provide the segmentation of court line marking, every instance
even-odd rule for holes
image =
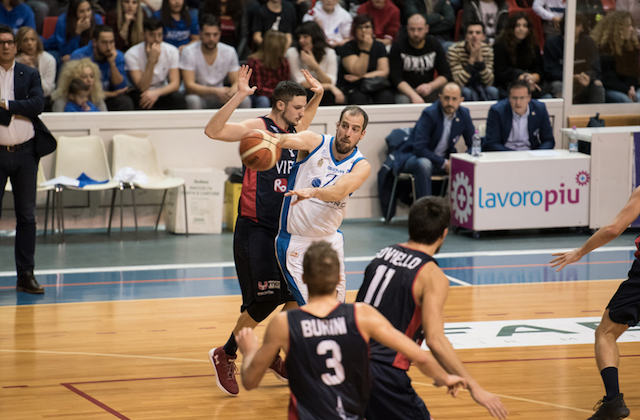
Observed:
[[[43,350],[18,350],[0,349],[0,353],[26,353],[45,354],[68,355],[88,356],[95,357],[95,356],[108,357],[135,358],[140,359],[163,360],[175,361],[192,362],[209,363],[208,360],[195,359],[175,358],[166,357],[148,356],[129,355],[121,354],[104,354],[98,353],[76,352],[51,351]]]
[[[231,260],[226,262],[204,263],[170,264],[145,265],[129,266],[97,267],[75,268],[68,268],[37,270],[33,271],[35,275],[64,274],[89,273],[120,272],[148,270],[189,269],[206,268],[234,268],[235,266]],[[459,252],[444,253],[436,254],[435,257],[439,259],[472,257],[483,256],[507,256],[548,254],[571,251],[574,248],[562,248],[560,249],[543,249],[521,250],[489,251]],[[591,251],[591,253],[629,251],[635,251],[636,247],[631,246],[607,247],[601,248]],[[363,256],[361,257],[349,257],[345,258],[345,262],[367,262],[372,260],[375,256]],[[15,271],[1,271],[0,277],[11,277],[15,276]]]
[[[472,284],[458,279],[451,276],[445,274],[446,277],[453,283],[457,284],[461,286],[473,286]]]

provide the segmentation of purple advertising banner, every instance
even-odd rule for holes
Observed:
[[[452,214],[451,217],[452,224],[458,226],[470,229],[473,229],[474,171],[474,163],[452,157],[452,167],[450,181],[451,189],[450,194]]]
[[[635,165],[635,178],[634,189],[640,185],[640,133],[634,133],[634,143]],[[640,227],[640,217],[630,224],[631,227]],[[631,194],[632,190],[628,193]]]

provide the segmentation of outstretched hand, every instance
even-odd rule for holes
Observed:
[[[250,82],[252,70],[248,65],[242,65],[238,72],[238,93],[242,94],[246,96],[250,96],[254,93],[257,88],[256,86],[250,87]]]
[[[315,188],[306,188],[304,189],[287,191],[284,196],[286,197],[293,196],[297,196],[297,200],[291,203],[291,205],[295,205],[302,201],[313,197]]]
[[[503,420],[507,418],[508,412],[499,398],[495,395],[479,387],[474,389],[470,390],[473,399],[479,404],[483,406],[488,410],[492,417],[497,418]]]
[[[555,253],[551,255],[557,257],[549,262],[552,267],[558,267],[556,271],[560,271],[566,266],[581,259],[581,256],[577,249],[567,252]]]
[[[320,94],[324,93],[324,89],[322,85],[318,80],[314,78],[308,70],[304,69],[301,70],[301,71],[305,78],[307,82],[310,86],[310,90],[316,94]]]

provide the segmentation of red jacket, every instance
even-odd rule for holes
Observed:
[[[376,9],[372,4],[371,0],[368,0],[359,7],[357,13],[360,14],[367,14],[373,18],[375,30],[375,37],[378,39],[390,38],[395,40],[397,34],[400,27],[400,9],[389,0],[386,0],[383,9]]]

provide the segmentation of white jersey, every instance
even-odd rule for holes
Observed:
[[[285,197],[281,213],[280,230],[292,235],[311,237],[320,237],[336,233],[346,214],[346,208],[349,196],[335,202],[328,202],[315,198],[300,201],[297,205],[292,205],[297,199],[297,196]],[[334,137],[325,134],[321,144],[304,159],[296,163],[291,171],[288,183],[288,190],[295,190],[314,187],[324,187],[333,185],[344,175],[350,172],[356,163],[365,158],[356,147],[349,156],[340,161],[336,160],[332,152]]]

